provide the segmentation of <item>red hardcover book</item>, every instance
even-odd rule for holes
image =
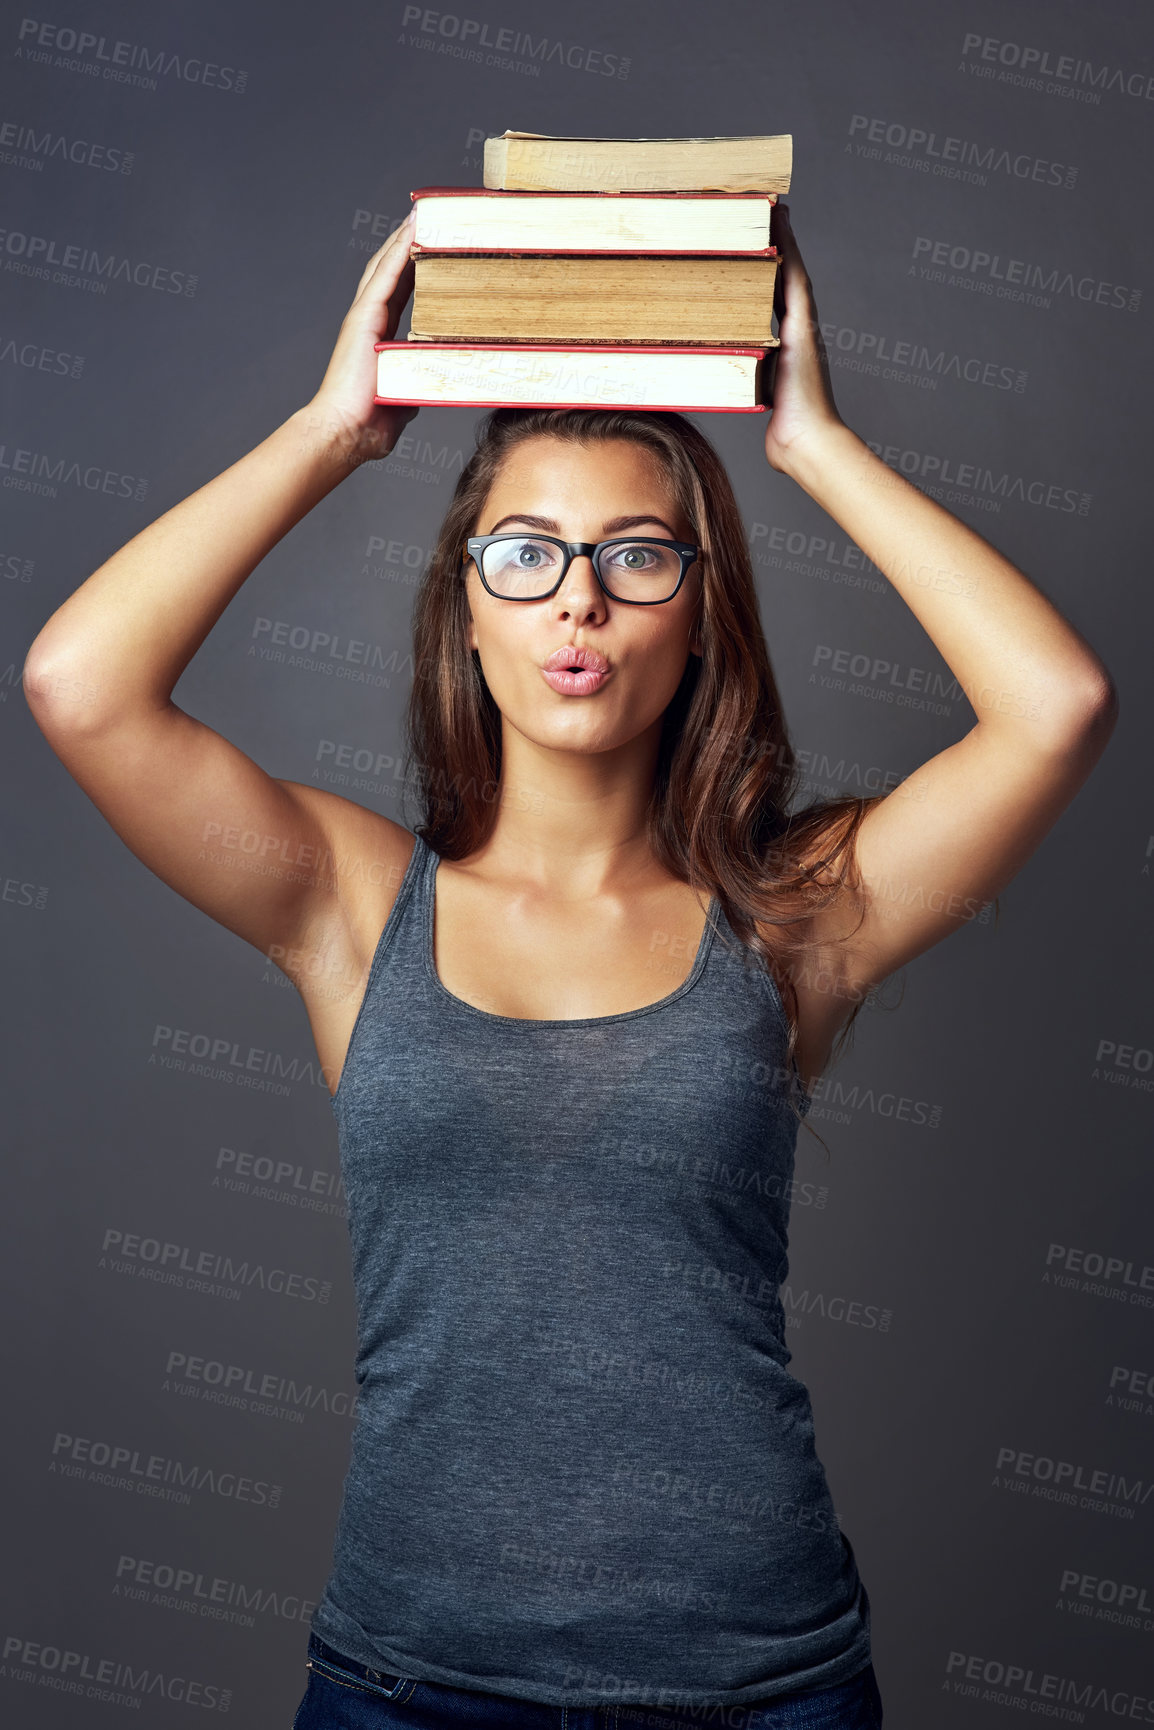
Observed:
[[[765,412],[764,362],[771,350],[760,348],[681,347],[672,345],[466,344],[396,341],[375,343],[379,362],[375,403],[481,407],[506,406],[658,409],[685,412]]]

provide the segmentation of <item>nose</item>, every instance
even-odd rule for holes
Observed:
[[[580,611],[587,614],[599,607],[603,609],[605,598],[590,554],[574,554],[555,600],[565,612]]]

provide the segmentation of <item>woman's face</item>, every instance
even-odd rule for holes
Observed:
[[[702,585],[700,560],[691,566],[675,597],[658,605],[634,605],[608,597],[600,587],[589,556],[575,556],[556,594],[539,601],[504,600],[487,592],[471,559],[466,566],[470,648],[477,648],[486,683],[508,727],[545,748],[600,753],[628,743],[658,723],[680,685],[690,652],[701,653],[695,625]],[[543,434],[514,445],[503,463],[473,533],[480,535],[521,531],[592,543],[622,535],[695,542],[691,526],[681,513],[655,459],[644,446],[621,438],[582,446]],[[584,695],[560,693],[542,675],[545,663],[555,650],[577,646],[595,650],[610,666],[598,688]]]

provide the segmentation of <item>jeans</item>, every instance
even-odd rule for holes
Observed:
[[[401,1725],[413,1730],[445,1730],[457,1726],[485,1726],[492,1730],[690,1730],[710,1721],[707,1711],[632,1704],[569,1707],[534,1702],[491,1693],[460,1689],[371,1670],[348,1659],[310,1633],[308,1645],[309,1682],[293,1721],[292,1730],[386,1730]],[[848,1681],[830,1688],[730,1706],[722,1717],[731,1730],[882,1730],[882,1704],[872,1663]]]

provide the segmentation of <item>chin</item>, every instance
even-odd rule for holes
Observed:
[[[503,720],[525,739],[540,749],[584,753],[604,752],[626,743],[627,739],[619,728],[610,728],[604,718],[591,713],[573,715],[569,714],[548,716],[540,714],[518,716],[504,710]],[[575,709],[580,704],[593,708],[589,698],[569,699]]]

